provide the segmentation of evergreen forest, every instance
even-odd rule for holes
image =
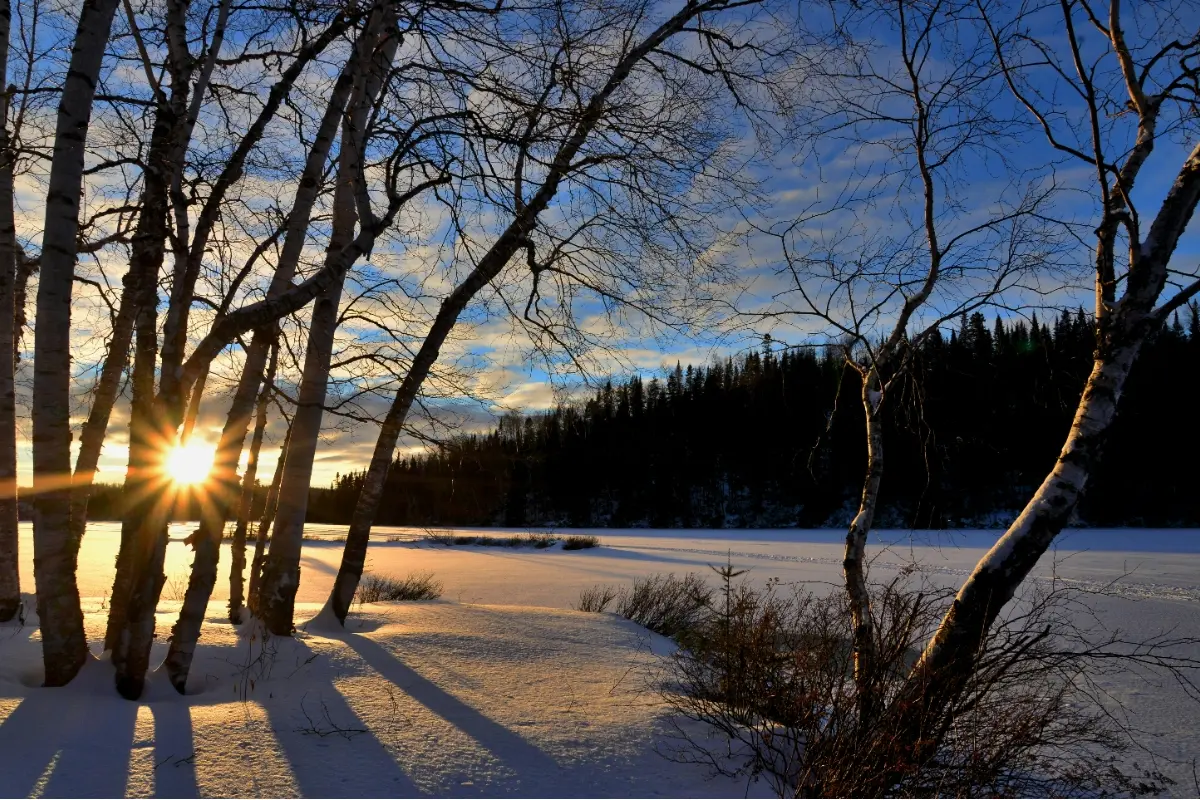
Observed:
[[[784,349],[765,341],[763,350],[705,366],[677,366],[662,379],[607,382],[585,402],[561,405],[547,413],[504,416],[492,432],[457,437],[435,451],[399,458],[393,463],[376,524],[613,527],[834,527],[847,525],[856,508],[865,466],[862,405],[856,380],[845,380],[842,356],[832,349]],[[1047,322],[964,316],[955,329],[926,339],[888,408],[884,450],[887,467],[877,525],[903,527],[996,527],[1008,524],[1054,463],[1092,364],[1094,322],[1081,310]],[[1200,390],[1200,321],[1194,304],[1155,335],[1135,366],[1105,458],[1080,507],[1077,523],[1098,526],[1197,526],[1200,520],[1195,488],[1200,482],[1200,427],[1189,421]],[[311,491],[307,517],[310,522],[348,523],[363,477],[352,472]]]

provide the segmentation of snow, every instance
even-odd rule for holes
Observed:
[[[142,702],[125,702],[112,691],[112,667],[99,653],[119,531],[116,523],[93,523],[81,546],[79,580],[94,657],[67,689],[40,689],[40,646],[34,618],[0,628],[0,796],[232,795],[375,796],[742,796],[745,784],[709,778],[700,767],[673,763],[658,755],[667,722],[647,676],[670,643],[610,614],[585,614],[571,610],[581,589],[596,583],[626,583],[653,572],[704,572],[728,559],[757,582],[773,579],[832,587],[839,581],[844,531],[594,530],[603,546],[586,551],[439,545],[412,529],[376,529],[367,569],[393,575],[431,569],[445,585],[443,601],[356,606],[344,631],[321,614],[341,556],[340,541],[305,541],[297,618],[309,621],[294,639],[265,638],[253,620],[236,629],[226,623],[227,573],[217,583],[186,696],[179,696],[160,673],[152,676]],[[1177,530],[1074,530],[1065,534],[1034,575],[1037,580],[1055,575],[1087,589],[1115,583],[1119,596],[1096,599],[1105,622],[1138,633],[1170,628],[1176,636],[1200,636],[1200,532]],[[1172,794],[1195,795],[1189,762],[1200,754],[1199,708],[1173,682],[1126,677],[1105,687],[1128,705],[1146,746],[1165,758],[1158,766],[1179,781]],[[934,579],[956,586],[997,539],[997,531],[874,532],[868,550],[873,577],[883,580],[916,559]],[[173,525],[157,630],[165,638],[177,612],[191,557],[182,540],[195,525]],[[30,529],[22,524],[23,590],[33,592]],[[344,526],[308,526],[305,535],[345,536]],[[167,644],[158,642],[153,656],[161,661]]]

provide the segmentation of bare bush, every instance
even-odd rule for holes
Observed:
[[[580,611],[594,613],[603,613],[619,594],[618,589],[610,585],[602,585],[598,584],[581,591],[579,601],[575,608]]]
[[[699,728],[676,722],[674,743],[665,754],[675,760],[703,763],[718,773],[765,780],[779,796],[878,796],[886,775],[886,796],[1085,796],[1158,793],[1171,780],[1130,762],[1136,739],[1097,682],[1119,670],[1147,668],[1165,672],[1191,686],[1200,662],[1173,655],[1192,643],[1159,635],[1129,641],[1122,632],[1109,630],[1090,612],[1092,596],[1055,582],[1035,586],[980,645],[978,665],[966,690],[950,704],[933,704],[921,722],[922,756],[917,759],[898,726],[906,717],[894,711],[924,642],[954,599],[951,591],[931,587],[906,572],[886,586],[872,586],[876,656],[870,675],[854,677],[853,614],[844,592],[820,596],[803,587],[758,589],[732,580],[740,574],[727,567],[715,602],[667,661],[660,691],[680,719],[703,723]]]
[[[182,601],[185,596],[188,582],[187,577],[181,574],[176,574],[165,580],[161,594],[162,598],[169,601]]]
[[[524,538],[524,543],[532,546],[537,549],[545,549],[551,547],[560,540],[551,533],[542,533],[528,532]]]
[[[427,541],[446,546],[453,546],[456,542],[456,538],[453,532],[433,529],[427,529],[424,534],[423,538]]]
[[[358,587],[356,598],[360,604],[379,602],[434,600],[441,596],[444,588],[442,582],[435,579],[433,571],[411,573],[403,579],[369,573],[365,574]]]
[[[577,550],[594,548],[599,546],[600,542],[598,537],[591,535],[573,535],[563,538],[563,550]]]
[[[614,612],[663,636],[685,638],[692,632],[700,629],[709,615],[714,592],[699,574],[691,573],[678,577],[671,573],[652,575],[635,580],[631,587],[619,587],[597,585],[582,591],[576,609],[584,611],[603,612],[615,601]]]
[[[447,546],[468,546],[517,548],[527,546],[537,549],[547,549],[562,541],[564,550],[577,550],[597,547],[601,541],[595,536],[573,535],[564,538],[551,533],[539,532],[528,532],[523,535],[500,536],[484,535],[458,535],[451,532],[426,531],[424,538],[429,541]]]

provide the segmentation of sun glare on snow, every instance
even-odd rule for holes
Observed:
[[[210,445],[199,442],[191,442],[183,446],[174,448],[167,457],[165,468],[171,480],[178,484],[194,484],[204,481],[209,473],[215,453],[215,448]]]

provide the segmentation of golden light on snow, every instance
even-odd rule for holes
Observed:
[[[168,476],[175,484],[188,485],[200,483],[207,479],[215,456],[215,446],[199,441],[191,441],[184,445],[176,447],[168,454],[164,465]]]

